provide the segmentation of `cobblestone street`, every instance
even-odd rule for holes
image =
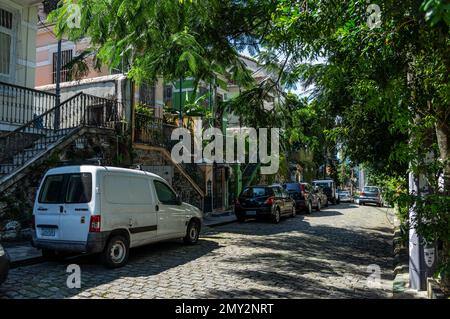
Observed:
[[[386,213],[387,209],[351,204],[335,205],[309,215],[299,215],[295,218],[284,219],[277,225],[266,222],[249,221],[242,224],[237,223],[206,229],[200,242],[195,246],[186,246],[177,241],[161,243],[132,250],[129,263],[125,267],[114,270],[105,269],[94,257],[81,257],[58,263],[49,262],[13,269],[7,281],[0,288],[0,298],[300,298],[389,298],[392,294],[392,273],[393,269],[392,250],[392,217]],[[73,263],[79,264],[81,268],[81,289],[70,289],[66,287],[66,266]],[[379,281],[376,272],[378,267],[381,272]]]

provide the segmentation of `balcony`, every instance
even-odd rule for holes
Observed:
[[[16,85],[0,82],[0,124],[4,124],[4,130],[11,130],[15,126],[24,124],[43,114],[56,106],[56,95],[54,94]],[[8,125],[13,125],[8,128]]]

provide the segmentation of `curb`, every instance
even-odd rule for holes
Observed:
[[[204,223],[205,226],[213,228],[215,227],[229,224],[234,223],[238,220],[236,219],[231,219],[233,220],[229,220],[215,223],[210,224]]]
[[[393,291],[393,299],[400,299],[404,296],[405,292],[408,288],[409,284],[409,265],[408,252],[406,248],[402,246],[402,241],[400,228],[396,227],[394,231],[393,241],[394,255],[394,268]]]
[[[33,265],[44,262],[46,260],[41,256],[37,257],[34,257],[26,259],[19,260],[10,262],[10,269],[18,268],[20,267]]]

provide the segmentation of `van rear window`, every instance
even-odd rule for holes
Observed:
[[[90,202],[92,195],[92,175],[89,173],[77,173],[73,174],[68,174],[48,175],[45,179],[39,195],[39,202],[42,203],[52,204],[69,203],[85,203]]]

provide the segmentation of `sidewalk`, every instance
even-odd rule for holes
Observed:
[[[8,254],[10,258],[11,262],[11,267],[13,268],[36,263],[41,262],[43,258],[40,250],[32,247],[30,242],[26,241],[25,242],[11,243],[6,242],[2,242],[2,245]]]
[[[203,218],[204,225],[208,226],[209,227],[213,227],[228,224],[237,221],[235,214],[231,211],[225,211],[227,212],[214,213],[214,212],[210,215]]]
[[[30,242],[26,241],[27,242],[23,242],[13,243],[3,242],[2,245],[5,249],[9,255],[11,260],[11,267],[14,268],[26,265],[29,265],[43,261],[43,258],[40,250],[32,247]],[[227,224],[235,222],[236,218],[233,212],[228,211],[226,212],[216,213],[212,213],[210,216],[204,217],[204,225],[208,227],[213,227]]]

